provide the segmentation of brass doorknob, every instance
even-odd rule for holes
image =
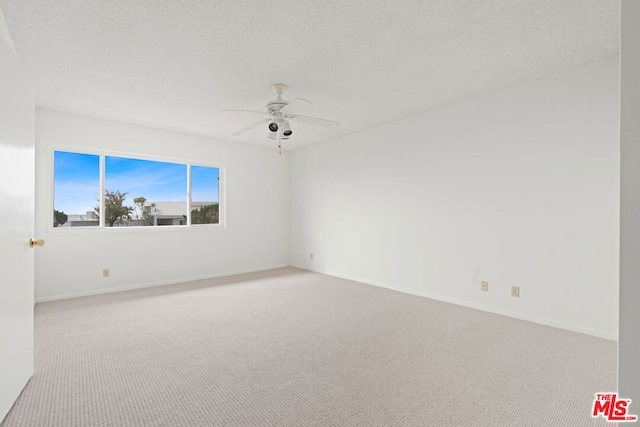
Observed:
[[[29,243],[31,248],[35,247],[36,246],[44,246],[45,241],[42,239],[36,240],[32,239],[31,238]]]

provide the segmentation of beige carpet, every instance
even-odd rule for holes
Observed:
[[[616,391],[616,342],[609,341],[296,269],[279,270],[129,292],[38,304],[36,308],[36,373],[1,426],[83,426],[537,426],[575,426],[608,425],[603,420],[590,418],[594,392]]]

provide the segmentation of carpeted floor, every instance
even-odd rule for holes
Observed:
[[[616,342],[605,340],[292,268],[141,290],[38,304],[36,308],[36,372],[1,427],[106,426],[581,426],[608,425],[602,418],[593,419],[590,415],[595,392],[616,391]]]

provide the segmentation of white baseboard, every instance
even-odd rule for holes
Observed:
[[[529,315],[513,311],[480,304],[473,302],[466,301],[426,292],[417,292],[405,289],[385,283],[329,271],[322,271],[311,268],[308,266],[297,264],[293,264],[291,266],[297,268],[340,278],[396,291],[462,306],[531,322],[539,324],[593,336],[614,341],[618,341],[618,336],[617,334],[595,329],[585,328],[571,323],[561,322],[536,316]]]
[[[112,288],[62,294],[37,298],[35,302],[38,303],[89,296],[119,292],[161,286],[170,285],[201,280],[230,276],[241,274],[250,273],[273,270],[283,268],[290,267],[289,263],[280,265],[268,266],[258,268],[230,271],[208,275],[187,277],[162,281],[156,281],[118,287]]]
[[[216,278],[241,274],[272,270],[282,268],[291,267],[354,281],[361,283],[384,288],[404,293],[475,309],[557,328],[615,341],[619,340],[617,334],[583,327],[570,323],[562,322],[503,309],[425,292],[416,292],[381,282],[339,273],[314,269],[307,265],[295,264],[282,264],[278,265],[257,268],[223,272],[209,275],[186,277],[185,278],[151,282],[113,288],[63,294],[37,298],[36,303],[118,292],[152,287],[169,285],[206,279]]]

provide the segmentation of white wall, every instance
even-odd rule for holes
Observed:
[[[294,265],[312,270],[613,339],[617,337],[619,211],[618,58],[613,58],[509,89],[499,91],[334,140],[300,149],[292,153],[292,229],[291,258]],[[520,299],[510,297],[511,284],[520,286]],[[480,280],[489,280],[489,293],[480,290]]]
[[[289,264],[289,154],[279,155],[276,150],[172,132],[47,110],[38,110],[36,118],[36,234],[46,239],[46,246],[36,254],[36,298],[40,301],[51,299],[111,291],[119,289],[177,282],[186,280],[280,267]],[[47,230],[51,217],[46,200],[51,197],[50,178],[52,170],[47,160],[50,147],[62,145],[67,149],[104,149],[127,153],[160,156],[188,161],[212,162],[223,165],[226,171],[226,228],[159,229],[115,230],[59,229]],[[102,278],[102,268],[110,268],[111,278]]]
[[[620,398],[632,399],[633,403],[630,407],[630,414],[640,415],[640,370],[638,366],[640,359],[640,299],[640,122],[640,82],[638,78],[640,74],[640,2],[627,0],[621,3],[621,161],[621,234],[620,273],[620,324],[618,376]]]

